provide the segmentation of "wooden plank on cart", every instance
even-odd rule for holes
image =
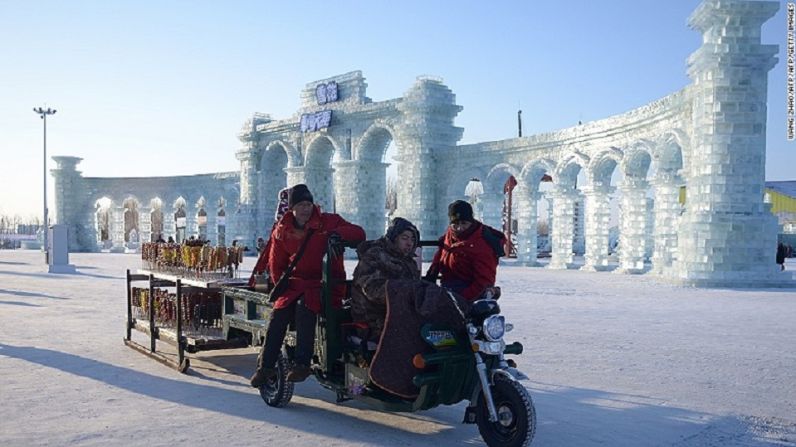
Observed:
[[[217,289],[223,287],[244,287],[246,284],[246,280],[239,278],[205,279],[200,279],[188,278],[178,275],[155,271],[141,269],[137,271],[138,274],[147,275],[151,274],[156,278],[154,279],[169,281],[175,283],[179,279],[184,286],[191,286],[209,289]]]

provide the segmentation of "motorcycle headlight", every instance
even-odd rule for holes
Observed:
[[[500,315],[494,315],[485,319],[483,325],[483,331],[486,338],[490,341],[496,341],[501,340],[505,333],[505,318]]]

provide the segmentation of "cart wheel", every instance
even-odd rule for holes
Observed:
[[[489,422],[489,411],[484,398],[484,393],[480,394],[476,411],[476,419],[479,431],[486,444],[491,447],[524,447],[529,445],[534,437],[536,425],[535,410],[531,397],[523,385],[502,375],[496,375],[491,391],[498,418],[497,422]]]
[[[288,404],[292,397],[294,389],[294,383],[287,381],[287,376],[289,368],[289,361],[281,352],[276,364],[277,374],[274,378],[268,380],[259,390],[261,396],[267,405],[274,407],[283,407]]]

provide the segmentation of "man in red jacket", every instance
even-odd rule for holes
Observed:
[[[339,215],[321,212],[319,207],[313,204],[313,197],[306,185],[300,184],[291,188],[289,195],[289,212],[280,220],[271,236],[268,266],[272,278],[278,282],[307,238],[305,250],[289,277],[288,284],[276,299],[266,332],[265,342],[258,360],[257,370],[251,378],[251,386],[258,388],[263,385],[276,374],[275,365],[282,347],[287,328],[291,320],[295,321],[297,336],[295,362],[286,379],[297,383],[304,380],[311,374],[310,363],[314,346],[316,318],[321,306],[322,259],[325,254],[330,237],[355,242],[364,241],[365,233],[362,228],[346,221]],[[340,279],[346,279],[342,256],[338,256],[332,260],[332,277]],[[334,304],[339,306],[345,293],[345,286],[342,282],[332,291]]]
[[[494,286],[499,257],[504,255],[503,248],[506,237],[503,233],[474,219],[472,207],[468,202],[457,200],[449,205],[449,218],[450,224],[446,232],[440,239],[440,245],[425,278],[435,282],[437,275],[441,275],[441,285],[460,295],[469,301],[473,301],[489,292],[496,298],[499,294],[499,288]]]

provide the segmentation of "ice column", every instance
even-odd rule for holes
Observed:
[[[400,124],[396,126],[399,153],[397,158],[399,162],[397,176],[401,180],[398,184],[398,208],[395,213],[410,220],[417,226],[422,238],[437,234],[437,230],[444,226],[437,223],[447,215],[447,203],[439,203],[435,187],[437,180],[435,154],[451,154],[462,135],[464,129],[454,126],[453,122],[456,115],[462,110],[461,106],[455,104],[455,94],[439,79],[428,77],[420,77],[406,93],[396,108],[401,114]],[[435,250],[428,249],[423,251],[423,258],[429,260]]]
[[[168,240],[170,237],[176,240],[176,229],[174,215],[175,212],[171,206],[164,203],[162,210],[163,214],[163,236],[164,240]]]
[[[553,201],[552,210],[553,210],[552,247],[552,256],[551,261],[548,267],[554,269],[565,269],[571,266],[573,262],[574,209],[574,204],[578,197],[577,191],[570,189],[562,189],[558,186],[555,191],[551,193]]]
[[[518,261],[522,264],[528,266],[537,266],[537,238],[538,234],[537,213],[537,202],[539,194],[522,184],[520,184],[514,191],[514,199],[518,201],[517,208],[518,217],[517,252]]]
[[[209,205],[206,209],[208,215],[205,217],[207,218],[206,225],[207,227],[206,236],[213,244],[217,244],[218,239],[217,226],[217,210],[215,206]],[[267,229],[263,228],[260,231],[263,236],[267,236],[267,234],[264,234]]]
[[[87,208],[93,211],[93,207],[87,207],[83,198],[84,187],[81,172],[76,170],[76,166],[82,159],[77,157],[61,156],[52,157],[58,166],[50,171],[54,179],[55,203],[55,223],[67,225],[69,251],[92,249],[96,244],[90,232],[85,230],[91,228],[90,219],[84,219],[81,223],[81,211]]]
[[[124,208],[121,206],[116,206],[111,208],[110,227],[111,237],[113,244],[113,250],[117,250],[124,251]]]
[[[683,283],[696,285],[744,285],[762,284],[775,280],[776,220],[763,202],[765,165],[767,80],[768,72],[776,63],[777,45],[760,45],[761,25],[774,15],[780,5],[775,2],[729,1],[709,0],[701,4],[689,19],[689,25],[703,33],[703,44],[688,60],[688,74],[693,80],[692,138],[691,159],[687,167],[688,198],[680,229],[678,242],[679,256],[675,264],[677,277]]]
[[[139,226],[140,230],[139,237],[139,243],[150,242],[152,239],[151,213],[152,209],[147,206],[141,206],[139,214]]]
[[[671,267],[676,256],[678,243],[677,224],[680,215],[681,207],[679,203],[679,190],[682,183],[676,173],[664,171],[659,171],[653,180],[654,194],[654,248],[652,262],[652,272],[659,274],[666,274]]]
[[[479,200],[481,201],[483,211],[482,212],[482,222],[494,228],[502,231],[502,224],[503,202],[505,197],[503,193],[493,192],[486,192],[480,196]]]
[[[291,187],[298,184],[306,184],[307,182],[306,175],[304,167],[289,167],[285,169],[287,176],[287,187]]]
[[[256,207],[257,190],[256,163],[257,157],[254,149],[245,149],[236,153],[236,158],[241,162],[240,179],[240,195],[239,208],[236,212],[235,217],[239,233],[234,236],[243,237],[242,245],[247,245],[251,247],[255,246],[255,240],[250,238],[256,233],[257,227],[255,211]],[[176,237],[172,215],[171,229],[166,230]]]
[[[360,215],[361,209],[361,205],[358,196],[360,194],[361,178],[357,161],[344,160],[333,163],[335,174],[333,177],[335,197],[335,212],[339,214],[347,220],[361,225]],[[372,239],[370,233],[367,234],[368,239]]]
[[[626,273],[642,273],[644,269],[644,260],[646,255],[647,229],[647,200],[646,196],[649,185],[645,179],[635,178],[627,176],[621,186],[622,198],[622,215],[620,239],[620,271]]]
[[[609,265],[608,258],[609,250],[610,202],[611,187],[601,185],[597,186],[587,186],[582,189],[585,196],[585,264],[581,269],[589,271],[603,271],[608,269]]]
[[[345,161],[335,163],[336,174],[335,178],[338,212],[345,218],[362,226],[365,230],[367,239],[377,239],[385,234],[386,224],[386,169],[388,165],[377,160],[359,160],[355,161]]]

